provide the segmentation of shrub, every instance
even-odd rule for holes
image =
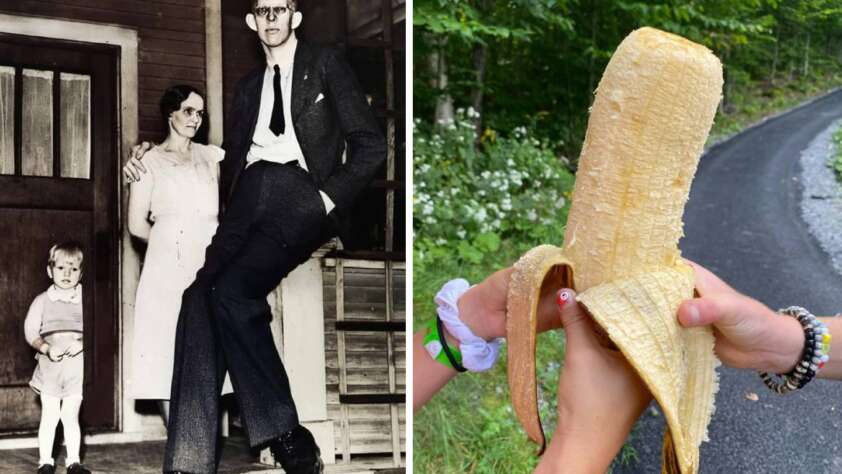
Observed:
[[[548,146],[530,135],[525,127],[515,128],[510,137],[498,136],[494,130],[485,130],[478,148],[474,146],[473,110],[458,110],[455,122],[434,127],[417,119],[414,123],[414,242],[416,257],[423,261],[454,257],[453,246],[457,250],[458,258],[469,263],[479,263],[487,253],[496,252],[503,241],[510,240],[524,244],[561,243],[573,177]]]

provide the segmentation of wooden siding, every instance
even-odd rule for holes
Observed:
[[[345,332],[347,382],[349,394],[370,393],[389,393],[389,387],[386,332]],[[336,455],[341,455],[344,448],[339,397],[339,368],[337,352],[335,272],[333,268],[325,268],[324,275],[325,340],[327,387],[328,416],[334,423]],[[345,319],[350,320],[385,321],[384,269],[362,269],[345,267]],[[351,454],[388,453],[392,452],[390,405],[354,404],[348,406],[350,422]],[[406,356],[405,332],[395,332],[394,340],[397,392],[403,394],[406,390]],[[394,270],[393,293],[395,311],[393,320],[405,322],[405,274],[403,270]],[[405,453],[405,404],[399,404],[398,409],[401,449]]]
[[[158,100],[167,87],[177,84],[188,84],[205,91],[205,55],[204,0],[53,0],[48,2],[41,0],[24,0],[12,1],[2,0],[0,4],[0,10],[4,13],[54,18],[106,24],[138,30],[139,139],[159,142],[164,138],[163,123],[158,108]]]

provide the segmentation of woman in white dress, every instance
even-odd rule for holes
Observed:
[[[166,90],[160,101],[160,109],[169,130],[167,138],[144,155],[143,164],[147,171],[140,180],[133,180],[130,189],[128,220],[129,233],[148,243],[135,300],[132,375],[129,390],[133,398],[157,400],[165,423],[168,418],[176,329],[183,291],[191,284],[204,261],[205,250],[214,234],[218,223],[219,198],[218,192],[219,164],[225,153],[220,147],[195,143],[193,139],[202,126],[204,115],[204,101],[202,95],[192,86],[178,85]],[[232,392],[227,375],[222,393]]]

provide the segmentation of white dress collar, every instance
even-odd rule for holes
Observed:
[[[82,284],[77,284],[73,289],[62,289],[53,284],[47,290],[47,297],[53,302],[59,301],[68,303],[77,304],[81,303],[82,299]]]

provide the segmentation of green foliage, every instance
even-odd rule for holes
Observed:
[[[834,133],[832,137],[832,141],[834,145],[834,153],[828,164],[833,169],[838,181],[842,182],[842,125]]]
[[[837,0],[622,0],[613,2],[593,2],[541,0],[515,0],[504,2],[481,0],[420,0],[415,3],[414,106],[417,116],[431,123],[436,101],[442,94],[450,94],[458,108],[472,105],[472,92],[483,91],[481,124],[506,136],[517,126],[526,124],[533,136],[550,144],[558,156],[578,157],[593,93],[613,51],[629,32],[644,25],[676,33],[707,46],[723,61],[726,83],[714,133],[723,133],[745,125],[747,120],[756,120],[780,107],[777,95],[802,98],[808,94],[792,89],[825,89],[842,84],[839,73],[842,56],[842,4]],[[429,57],[440,52],[439,63],[447,64],[448,86],[444,88],[435,85],[436,70]],[[473,55],[479,43],[487,47],[487,66],[483,80],[479,81]]]
[[[518,128],[511,138],[497,137],[489,130],[481,147],[475,148],[473,140],[473,129],[467,112],[459,111],[456,122],[446,127],[429,127],[418,121],[414,131],[414,207],[415,249],[421,261],[458,257],[461,261],[474,264],[480,263],[488,255],[498,251],[502,241],[514,241],[524,245],[545,242],[561,243],[573,178],[571,174],[544,144],[529,135],[524,127]],[[456,252],[442,250],[453,242]]]

